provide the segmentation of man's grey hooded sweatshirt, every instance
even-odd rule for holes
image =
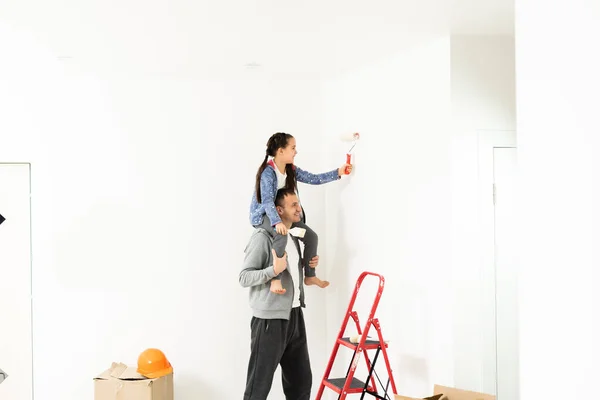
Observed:
[[[289,319],[294,296],[296,296],[296,290],[300,290],[300,299],[301,307],[305,307],[303,282],[296,282],[296,288],[293,287],[291,274],[288,270],[290,266],[280,274],[282,286],[287,290],[284,294],[276,294],[270,291],[270,281],[275,275],[272,259],[272,248],[273,238],[265,229],[257,228],[253,233],[245,250],[245,257],[239,277],[240,286],[249,288],[249,303],[255,317],[263,319]],[[303,277],[302,259],[298,242],[293,240],[299,253],[299,276]]]

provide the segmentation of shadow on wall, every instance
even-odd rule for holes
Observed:
[[[347,226],[343,208],[337,206],[336,220],[333,225],[337,227],[336,232],[334,245],[335,245],[332,261],[333,268],[332,271],[335,274],[331,277],[335,283],[336,291],[344,290],[352,285],[351,278],[349,272],[350,260],[357,256],[357,249],[348,245],[347,236]],[[349,185],[349,180],[342,181],[339,189],[340,193]],[[348,304],[344,304],[342,308],[344,311]],[[342,311],[340,318],[344,315]],[[341,196],[337,196],[341,201]]]
[[[336,206],[337,210],[335,219],[330,226],[336,226],[335,233],[335,239],[333,243],[333,251],[332,262],[330,263],[332,272],[331,281],[334,282],[335,294],[333,298],[338,299],[335,316],[341,321],[347,308],[351,293],[348,289],[354,285],[350,269],[350,261],[357,256],[357,248],[349,246],[347,237],[348,227],[346,223],[347,216],[344,211],[343,206]],[[348,186],[350,181],[345,178],[340,184],[334,197],[341,203],[343,202],[342,194]]]

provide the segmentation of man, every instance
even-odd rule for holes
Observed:
[[[245,258],[239,277],[240,285],[250,288],[249,293],[250,304],[253,314],[251,321],[251,349],[244,400],[266,400],[271,387],[274,374],[278,365],[281,365],[282,382],[286,400],[309,400],[311,389],[312,379],[305,327],[302,310],[305,306],[300,249],[297,239],[287,241],[294,244],[299,255],[295,264],[288,265],[287,252],[279,259],[272,247],[273,238],[265,229],[257,228],[253,233],[245,251]],[[298,222],[301,217],[301,206],[293,189],[279,189],[275,201],[276,209],[283,223],[289,230],[294,222]],[[276,275],[280,275],[282,285],[285,290],[285,294],[276,294],[270,291],[269,281]],[[314,268],[318,263],[318,256],[314,256],[309,265]]]

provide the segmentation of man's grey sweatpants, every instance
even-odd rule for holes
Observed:
[[[251,324],[251,353],[248,368],[247,380],[244,400],[266,400],[272,385],[274,374],[278,365],[281,365],[282,386],[287,400],[309,400],[312,383],[312,376],[308,351],[305,326],[301,306],[291,309],[290,320],[278,319],[263,319],[252,317]]]

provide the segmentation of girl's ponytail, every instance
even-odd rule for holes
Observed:
[[[264,159],[258,170],[256,177],[255,189],[257,198],[257,200],[260,204],[262,202],[260,185],[261,177],[261,176],[263,172],[267,166],[268,156],[270,155],[266,154]]]

